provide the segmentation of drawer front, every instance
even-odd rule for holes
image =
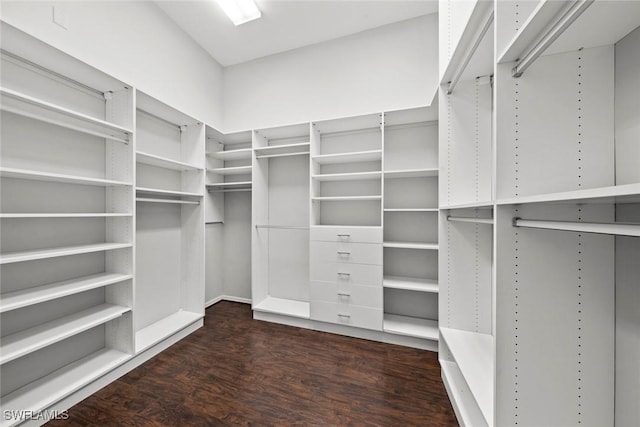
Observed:
[[[310,259],[314,262],[354,263],[361,264],[382,265],[383,250],[381,244],[361,243],[341,243],[312,241],[310,245]]]
[[[326,322],[381,331],[383,320],[383,310],[352,305],[350,306],[345,306],[333,303],[320,301],[311,301],[310,310],[311,319]]]
[[[344,283],[326,282],[312,281],[310,285],[310,297],[311,301],[318,301],[331,302],[346,307],[353,305],[382,309],[383,297],[383,288]]]
[[[311,281],[333,282],[347,284],[355,284],[382,287],[383,270],[381,265],[353,264],[332,262],[332,263],[316,260],[312,258],[310,265],[310,277]]]
[[[382,227],[311,227],[310,232],[310,241],[316,241],[339,242],[374,243],[382,243],[383,240]]]

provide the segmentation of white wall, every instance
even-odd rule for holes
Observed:
[[[222,67],[191,39],[151,1],[73,1],[69,2],[53,1],[1,1],[0,15],[4,21],[101,70],[192,116],[218,128],[222,126]],[[66,30],[52,22],[52,5],[62,9],[67,13],[68,25]]]
[[[438,77],[438,19],[436,13],[370,30],[350,36],[224,68],[224,127],[227,132],[266,127],[397,109],[430,103],[437,89]]]

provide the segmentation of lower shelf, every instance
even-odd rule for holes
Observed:
[[[125,353],[112,349],[105,348],[68,365],[1,398],[3,411],[16,411],[25,414],[29,411],[38,412],[52,405],[115,368],[128,360],[131,356]],[[5,426],[11,426],[19,424],[21,420],[9,420],[3,419],[0,425]]]
[[[387,288],[396,289],[408,290],[422,292],[435,293],[439,292],[438,280],[408,277],[385,275],[383,279],[383,287]]]
[[[458,365],[454,362],[444,360],[440,360],[442,379],[459,422],[461,426],[489,427],[469,391],[463,376],[459,369]]]
[[[493,339],[491,335],[446,328],[440,328],[441,334],[474,398],[487,424],[491,425],[493,420],[494,378],[494,350]]]
[[[278,314],[307,319],[310,318],[310,302],[305,302],[280,298],[268,297],[259,303],[253,306],[253,310],[270,313]]]
[[[438,323],[436,320],[432,320],[396,315],[384,313],[383,331],[388,333],[413,337],[436,341],[439,339],[438,329]]]
[[[143,351],[195,322],[203,318],[203,314],[180,310],[136,332],[135,339],[135,349],[136,353]]]

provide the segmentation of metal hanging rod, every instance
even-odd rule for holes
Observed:
[[[183,126],[174,123],[156,115],[145,110],[139,109],[138,107],[137,112],[141,113],[146,116],[162,123],[171,127],[177,127],[181,132],[183,127]]]
[[[248,192],[252,191],[252,188],[241,188],[237,189],[218,189],[220,190],[214,189],[209,189],[208,192],[211,193],[221,193],[240,192]]]
[[[447,216],[447,220],[449,221],[456,222],[479,223],[480,224],[493,224],[494,222],[493,218],[479,218],[465,217],[461,217]]]
[[[561,35],[595,0],[575,0],[573,4],[555,22],[538,40],[535,44],[526,50],[512,70],[512,76],[517,78],[522,76],[525,70]]]
[[[264,155],[256,156],[256,159],[270,158],[279,157],[298,156],[299,155],[309,155],[310,153],[309,151],[306,151],[302,152],[288,153],[280,154],[276,154]]]
[[[220,224],[224,224],[224,222],[222,221],[212,221],[208,222],[205,222],[205,225],[211,225]]]
[[[295,226],[275,225],[257,225],[254,227],[258,228],[275,229],[288,229],[305,230],[309,230],[309,226]]]
[[[494,20],[494,13],[493,11],[487,16],[479,27],[478,31],[473,38],[473,42],[467,51],[465,52],[459,67],[456,70],[448,84],[447,95],[452,94],[459,81],[485,35],[491,26]]]
[[[569,231],[601,234],[618,235],[640,237],[640,223],[599,223],[587,222],[565,221],[529,220],[518,218],[513,218],[513,226],[531,228]]]

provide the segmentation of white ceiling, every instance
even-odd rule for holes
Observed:
[[[384,25],[405,20],[419,16],[437,12],[437,0],[257,0],[258,7],[263,11],[260,19],[235,27],[229,20],[214,0],[180,0],[170,1],[160,0],[156,3],[176,23],[223,66],[227,66],[356,33]]]

